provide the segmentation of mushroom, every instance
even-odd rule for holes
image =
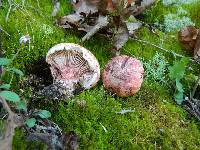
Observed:
[[[144,70],[143,66],[141,62],[135,58],[124,55],[115,57],[110,61],[109,61],[105,68],[103,72],[103,83],[105,88],[112,93],[115,94],[120,97],[126,97],[134,95],[137,91],[138,92],[141,86],[143,80]]]
[[[62,85],[62,86],[65,90],[61,88],[57,88],[58,90],[62,90],[65,94],[69,95],[73,95],[78,89],[78,91],[91,88],[92,87],[97,83],[100,77],[100,67],[98,62],[94,55],[88,50],[81,46],[76,44],[70,43],[61,43],[52,47],[48,52],[46,56],[46,62],[51,65],[50,66],[51,73],[53,77],[53,84],[56,85]]]

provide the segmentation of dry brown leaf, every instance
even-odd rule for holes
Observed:
[[[123,47],[123,45],[127,42],[129,35],[129,34],[133,34],[135,30],[142,26],[142,24],[140,23],[127,23],[127,19],[132,15],[137,15],[141,13],[155,2],[155,0],[79,0],[78,2],[75,0],[76,1],[72,1],[72,3],[74,7],[75,13],[67,16],[62,17],[58,22],[58,25],[64,28],[76,28],[79,30],[85,31],[88,33],[82,38],[82,42],[87,40],[96,33],[103,29],[105,30],[103,34],[108,34],[108,32],[110,36],[110,33],[115,35],[113,41],[113,46],[114,51],[119,53],[119,49]]]
[[[142,25],[142,23],[138,22],[133,23],[129,22],[126,22],[126,25],[128,29],[129,33],[129,35],[133,35],[136,30],[139,29]]]
[[[117,32],[114,38],[113,45],[113,50],[114,54],[112,55],[120,55],[119,51],[124,45],[128,40],[129,36],[129,32],[127,28],[126,24],[122,24],[122,26],[121,24],[117,30]]]
[[[200,59],[200,32],[198,32],[198,34],[196,38],[196,42],[194,52],[194,58],[196,59]]]
[[[82,42],[83,42],[89,39],[96,33],[101,29],[107,26],[109,22],[108,21],[108,17],[106,16],[99,16],[97,22],[98,23],[94,26],[93,27],[88,33],[87,31],[87,34],[82,38]]]
[[[194,47],[195,49],[197,35],[198,33],[198,29],[197,29],[193,26],[188,26],[179,31],[178,35],[178,39],[184,48],[190,51],[190,52],[192,51],[193,53]]]
[[[76,4],[74,5],[74,9],[76,13],[76,14],[88,16],[90,14],[96,13],[98,10],[98,5],[100,1],[101,0],[81,0]]]

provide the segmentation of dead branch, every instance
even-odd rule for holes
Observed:
[[[51,16],[55,17],[60,9],[60,2],[57,0],[52,0],[53,6],[54,6]]]
[[[8,119],[7,119],[5,124],[6,130],[5,128],[5,133],[2,140],[0,141],[1,149],[4,150],[12,150],[12,144],[13,138],[15,131],[15,129],[17,126],[15,122],[16,119],[14,118],[16,117],[14,113],[11,110],[8,104],[5,99],[4,100],[1,96],[0,99],[0,103],[2,103],[3,107],[8,113]]]
[[[87,33],[82,39],[82,43],[83,42],[89,39],[96,33],[101,29],[105,27],[109,24],[108,19],[108,18],[103,16],[99,16],[97,23],[92,29],[88,32]]]
[[[187,99],[183,101],[183,106],[189,114],[193,116],[199,121],[200,121],[200,105],[199,100],[192,98],[194,99]]]
[[[200,75],[199,75],[194,87],[192,93],[191,99],[193,99],[196,91],[199,84],[200,79]]]

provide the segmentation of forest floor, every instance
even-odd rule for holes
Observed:
[[[188,117],[187,112],[180,106],[175,103],[173,96],[175,91],[173,85],[168,76],[168,67],[174,64],[173,62],[180,59],[172,54],[166,52],[151,45],[132,40],[130,39],[122,49],[122,54],[133,56],[137,58],[143,62],[146,72],[142,86],[139,92],[132,97],[124,98],[119,98],[112,95],[104,89],[101,81],[94,88],[85,91],[69,100],[58,102],[49,102],[39,101],[35,102],[34,107],[49,110],[52,114],[52,119],[65,131],[74,131],[80,138],[80,149],[93,150],[107,149],[111,150],[146,149],[186,149],[193,150],[200,149],[200,132],[199,123],[193,118]],[[23,7],[20,0],[14,0],[16,7],[9,12],[9,4],[5,3],[2,9],[0,7],[0,25],[4,31],[3,34],[3,52],[5,57],[10,58],[18,52],[17,56],[13,62],[13,66],[22,70],[25,74],[25,78],[14,78],[12,81],[12,89],[16,91],[22,98],[28,101],[31,94],[28,87],[20,82],[26,78],[36,66],[40,64],[41,60],[44,60],[48,50],[55,44],[65,42],[81,44],[80,39],[85,34],[72,30],[65,30],[55,25],[55,18],[51,17],[52,5],[51,0],[44,0],[40,1],[32,0],[27,0]],[[156,29],[156,34],[152,33],[148,28],[144,27],[135,33],[138,38],[190,58],[192,55],[181,47],[177,38],[177,29],[171,32],[167,32],[163,30]],[[95,55],[99,62],[102,71],[107,62],[112,58],[111,51],[112,45],[110,40],[98,35],[96,35],[82,45]],[[170,13],[176,14],[181,6],[164,6],[161,0],[149,10],[144,13],[140,18],[144,22],[152,24],[157,22],[159,25],[163,25],[165,16]],[[195,2],[189,5],[183,4],[181,7],[189,12],[185,15],[194,22],[197,28],[200,28],[200,17],[199,13],[200,7],[200,2]],[[20,150],[26,149],[27,145],[41,149],[43,146],[39,143],[33,143],[25,142],[25,137],[21,130],[17,130],[14,140],[13,149]],[[61,0],[61,9],[58,16],[63,16],[68,14],[73,10],[68,1]],[[24,46],[20,46],[19,40],[21,36],[28,33],[31,38],[31,43]],[[187,80],[184,82],[185,90],[189,93],[194,85],[194,82]],[[77,105],[76,100],[86,100],[86,106],[82,108]],[[135,111],[123,114],[116,113],[123,109],[131,109]],[[198,75],[198,68],[191,71],[187,71],[187,76],[194,74]],[[10,77],[5,77],[5,82],[10,81]],[[161,72],[156,71],[161,66]],[[45,74],[46,78],[51,74]],[[153,70],[156,74],[152,75]],[[36,72],[40,72],[39,68]]]

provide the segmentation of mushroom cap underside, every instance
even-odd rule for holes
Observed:
[[[100,67],[98,62],[94,55],[88,50],[85,48],[80,46],[80,45],[72,43],[61,43],[52,47],[48,52],[46,56],[46,62],[52,67],[50,67],[52,75],[54,79],[54,82],[63,82],[64,86],[73,86],[73,84],[78,84],[85,89],[87,89],[95,85],[98,81],[100,77]]]

